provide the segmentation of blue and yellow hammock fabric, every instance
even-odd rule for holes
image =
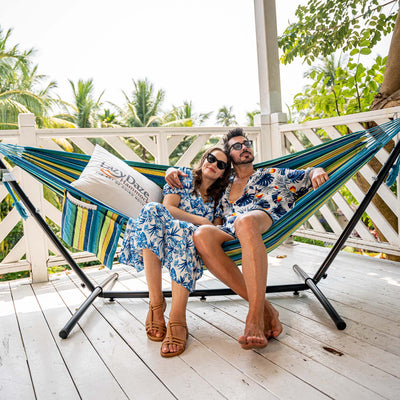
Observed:
[[[77,179],[90,159],[89,155],[0,143],[0,152],[11,161],[29,173],[58,194],[64,197],[62,224],[62,238],[69,245],[77,249],[94,253],[103,264],[111,268],[120,235],[123,234],[128,217],[117,212],[96,199],[71,186],[71,182]],[[400,119],[396,119],[373,128],[349,134],[342,137],[299,152],[268,161],[255,164],[256,169],[273,167],[299,169],[318,166],[324,168],[331,178],[317,190],[310,191],[296,202],[295,207],[288,212],[266,232],[262,235],[265,246],[268,252],[280,245],[287,237],[297,229],[337,191],[348,180],[369,161],[373,158],[376,153],[400,132]],[[131,166],[161,187],[165,184],[164,174],[170,166],[126,161]],[[225,253],[236,263],[241,264],[241,249],[238,239],[224,243]],[[398,174],[399,160],[393,168]]]

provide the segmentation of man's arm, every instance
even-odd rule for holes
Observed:
[[[174,188],[178,188],[182,189],[183,187],[182,183],[181,182],[180,177],[187,177],[188,175],[182,171],[177,169],[173,167],[169,167],[171,168],[168,168],[165,175],[165,179],[168,184],[172,187]]]
[[[311,171],[309,177],[310,175],[311,182],[314,190],[316,189],[324,183],[329,179],[329,177],[325,170],[322,168],[318,167],[316,168],[315,168]]]

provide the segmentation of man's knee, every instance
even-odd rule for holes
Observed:
[[[235,231],[238,238],[242,236],[248,235],[253,236],[259,234],[261,235],[264,232],[269,229],[272,224],[272,221],[268,214],[263,211],[259,210],[255,210],[247,213],[242,214],[237,217],[235,221]]]
[[[242,234],[247,234],[245,233],[251,234],[255,232],[253,231],[259,231],[259,224],[257,219],[255,215],[251,213],[244,213],[246,214],[239,215],[236,219],[234,223],[235,229],[236,234],[239,236]]]

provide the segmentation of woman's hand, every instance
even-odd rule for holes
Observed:
[[[181,182],[180,177],[187,177],[188,175],[182,171],[172,167],[168,168],[165,175],[165,179],[168,184],[172,187],[182,189],[183,187],[182,183]]]

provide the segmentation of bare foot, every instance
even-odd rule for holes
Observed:
[[[264,333],[267,339],[271,338],[275,338],[279,336],[283,329],[279,319],[279,315],[278,311],[274,308],[268,300],[265,300],[264,309]]]
[[[239,343],[240,343],[242,348],[246,350],[256,348],[263,348],[267,346],[268,342],[263,332],[263,323],[259,324],[256,322],[251,321],[251,318],[247,317],[245,330],[243,335],[238,338]]]
[[[185,347],[187,336],[187,329],[183,326],[171,326],[170,328],[171,332],[171,336],[179,340],[175,340],[175,343],[171,343],[171,339],[168,335],[168,333],[161,346],[161,354],[174,353],[180,353]]]

